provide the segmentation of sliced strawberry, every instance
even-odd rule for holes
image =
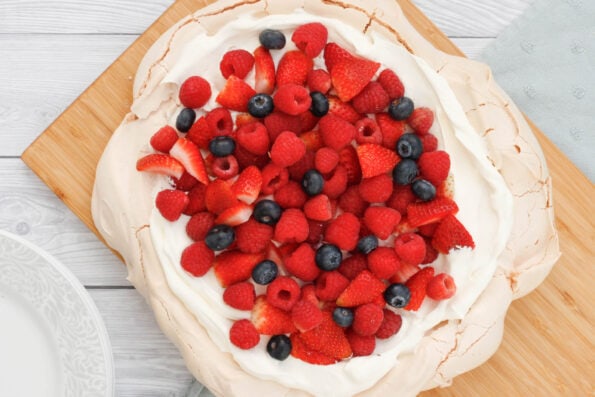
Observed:
[[[188,204],[189,200],[185,192],[177,190],[163,190],[157,194],[155,203],[156,207],[164,218],[172,222],[177,220],[181,215]]]
[[[444,217],[436,229],[432,240],[432,244],[440,253],[447,254],[451,249],[455,248],[467,247],[474,248],[475,244],[472,237],[465,227],[454,215],[451,214]]]
[[[420,308],[426,295],[427,286],[430,281],[434,275],[434,268],[430,267],[425,267],[418,272],[414,275],[406,282],[406,286],[409,288],[411,296],[408,304],[404,308],[405,310],[416,311]]]
[[[185,170],[183,165],[177,160],[165,154],[149,154],[138,160],[136,164],[136,169],[139,171],[151,172],[170,176],[179,179],[183,175]]]
[[[380,128],[382,135],[382,142],[383,146],[390,149],[394,149],[398,140],[404,132],[406,124],[405,121],[399,121],[395,120],[387,113],[377,113],[375,116],[377,122]]]
[[[345,102],[349,101],[361,92],[371,80],[380,66],[380,64],[363,58],[353,58],[352,60],[344,59],[337,62],[330,71],[331,79],[334,87],[337,92],[338,97]]]
[[[210,184],[204,160],[198,147],[190,141],[184,138],[179,138],[170,151],[170,155],[181,163],[189,174],[196,178],[200,182],[206,185]]]
[[[269,50],[261,46],[254,51],[255,67],[255,89],[257,93],[272,94],[274,90],[276,77],[275,76],[275,64]]]
[[[217,103],[228,109],[246,113],[248,109],[248,102],[256,93],[252,87],[248,85],[245,81],[232,74],[227,80],[225,85],[216,98]]]
[[[438,197],[430,202],[416,202],[412,203],[407,206],[407,216],[409,223],[412,227],[418,227],[439,221],[447,215],[452,214],[456,214],[458,211],[458,206],[454,201],[446,197]]]
[[[355,57],[348,51],[339,46],[338,44],[331,42],[326,45],[324,51],[324,59],[326,68],[330,73],[336,64],[344,60],[353,60]]]
[[[293,51],[289,51],[285,53],[279,62],[277,70],[276,82],[278,87],[288,83],[292,83],[300,85],[305,85],[308,74],[313,68],[313,60],[299,50],[295,50]]]
[[[341,118],[353,124],[363,117],[348,103],[341,101],[338,97],[334,96],[329,96],[328,99],[329,105],[329,109],[328,113]]]
[[[296,329],[289,313],[272,305],[267,301],[265,295],[257,296],[251,315],[251,320],[257,330],[260,334],[269,335],[285,334],[295,332]]]
[[[242,202],[239,203],[225,210],[219,214],[215,221],[216,224],[226,224],[232,226],[236,226],[244,223],[249,220],[251,216],[253,211],[252,206]]]
[[[233,284],[246,280],[251,277],[251,273],[254,267],[264,258],[264,254],[248,254],[233,250],[231,251],[226,251],[216,256],[214,263],[213,263],[215,274],[222,287],[226,287]]]
[[[212,132],[207,122],[206,117],[202,116],[194,123],[186,135],[186,138],[196,144],[200,149],[208,150],[208,146],[210,141],[213,137]]]
[[[319,352],[325,355],[338,360],[344,359],[351,356],[352,352],[348,341],[342,328],[333,321],[331,313],[324,311],[322,322],[316,327],[311,330],[305,332],[300,335],[301,339],[308,348]]]
[[[362,172],[356,150],[352,145],[348,145],[339,152],[340,159],[339,160],[339,164],[344,167],[347,172],[349,184],[358,184],[362,177]]]
[[[232,186],[232,191],[236,198],[244,203],[251,204],[257,199],[260,193],[262,185],[262,175],[257,166],[249,166],[242,171],[237,179]]]
[[[315,69],[309,72],[307,80],[307,85],[310,91],[317,91],[326,94],[330,90],[331,86],[331,81],[330,76],[326,70],[322,69]]]
[[[392,283],[404,283],[415,274],[420,270],[419,266],[403,262],[402,262],[395,274],[388,280]]]
[[[237,205],[239,202],[234,193],[230,184],[226,181],[217,179],[207,186],[205,194],[205,204],[207,209],[211,212],[217,214],[221,213],[227,209]]]
[[[316,365],[327,365],[334,364],[337,360],[333,358],[323,354],[306,346],[306,345],[301,338],[301,334],[295,333],[290,335],[290,339],[292,346],[291,355],[296,358],[308,363]]]
[[[338,306],[347,307],[354,307],[359,305],[373,302],[379,295],[383,293],[386,287],[384,283],[367,270],[363,270],[353,279],[349,285],[341,294],[336,301]]]
[[[372,144],[364,144],[357,147],[356,149],[363,177],[368,178],[392,171],[400,159],[395,152],[380,145]]]

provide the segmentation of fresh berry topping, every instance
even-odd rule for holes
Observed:
[[[234,75],[240,79],[244,79],[252,69],[254,65],[254,58],[252,54],[245,50],[241,49],[235,49],[237,50],[232,50],[225,53],[219,65],[221,73],[226,80],[232,75]]]
[[[138,160],[136,164],[136,169],[139,171],[143,171],[161,174],[177,178],[181,178],[184,172],[184,166],[177,160],[167,155],[161,154],[149,154]]]
[[[411,297],[411,293],[409,289],[405,284],[399,283],[395,283],[388,286],[384,292],[383,296],[387,304],[393,307],[398,308],[402,308],[406,306],[409,302]]]
[[[401,219],[400,213],[396,210],[388,207],[374,206],[375,207],[370,207],[365,210],[363,222],[370,232],[380,239],[383,240],[387,239],[393,232]]]
[[[428,181],[423,179],[416,179],[411,185],[412,191],[416,197],[425,202],[432,200],[436,197],[436,190],[435,186]]]
[[[311,330],[300,334],[300,338],[308,348],[316,351],[334,359],[339,360],[352,356],[352,352],[348,341],[342,328],[335,323],[332,318],[332,314],[328,312],[323,312],[323,320],[320,325]]]
[[[168,190],[159,191],[156,197],[155,204],[161,215],[166,219],[172,222],[180,218],[184,210],[188,204],[189,200],[185,192],[174,190]]]
[[[319,128],[322,140],[325,145],[337,151],[348,145],[355,137],[356,133],[355,127],[347,121],[337,116],[330,114],[328,114],[322,118],[319,123]]]
[[[382,145],[387,148],[392,149],[396,148],[396,144],[398,140],[403,134],[405,130],[405,122],[392,119],[388,113],[379,113],[374,116],[378,124],[382,134]]]
[[[360,222],[356,216],[350,213],[343,213],[330,222],[326,229],[324,237],[325,241],[336,246],[342,250],[351,251],[355,249],[359,240]]]
[[[215,257],[214,252],[208,248],[204,242],[200,241],[192,244],[185,248],[181,256],[181,265],[183,269],[194,276],[200,277],[207,273],[211,267],[213,261]]]
[[[307,86],[312,93],[317,91],[323,94],[325,94],[330,90],[331,86],[331,80],[330,76],[326,70],[322,69],[314,69],[309,72],[307,79]]]
[[[344,260],[343,261],[338,269],[338,271],[350,280],[355,279],[362,271],[367,269],[367,263],[366,256],[361,254],[356,253],[349,257]]]
[[[316,279],[320,273],[320,270],[317,266],[315,260],[315,252],[309,244],[303,243],[298,246],[293,252],[284,258],[285,267],[289,273],[305,281],[312,281]]]
[[[430,108],[424,107],[420,107],[415,109],[407,120],[407,122],[416,133],[420,135],[426,135],[429,131],[434,121],[434,114]]]
[[[363,179],[359,186],[359,192],[361,196],[366,202],[373,203],[383,203],[391,197],[393,189],[393,179],[385,173],[373,177],[364,179]]]
[[[313,60],[299,50],[295,50],[293,51],[289,51],[285,53],[279,62],[277,69],[276,83],[278,87],[282,87],[283,85],[291,83],[304,86],[306,82],[308,74],[313,68]]]
[[[250,98],[248,102],[248,113],[252,116],[258,118],[263,118],[267,116],[273,112],[274,108],[274,103],[273,99],[270,95],[263,93],[259,93]]]
[[[322,241],[324,230],[326,223],[324,222],[315,221],[309,220],[309,235],[306,241],[311,244],[318,245]]]
[[[207,209],[211,212],[218,214],[231,207],[235,206],[238,202],[238,200],[235,196],[230,185],[227,181],[216,179],[207,186],[205,194],[205,204]]]
[[[262,176],[258,168],[254,166],[249,166],[242,171],[238,178],[231,187],[232,194],[239,200],[251,205],[258,197],[262,186]]]
[[[325,47],[328,36],[328,32],[325,26],[317,22],[309,23],[299,26],[294,32],[292,36],[292,41],[295,43],[296,47],[303,51],[309,58],[314,58],[320,54]]]
[[[270,356],[275,359],[281,361],[285,360],[292,352],[292,343],[289,337],[285,335],[281,334],[272,336],[267,344],[267,351]]]
[[[332,42],[326,44],[324,51],[324,59],[326,68],[330,73],[336,64],[344,60],[353,60],[355,57],[348,51],[344,49],[337,44]]]
[[[359,186],[356,185],[348,187],[346,191],[339,197],[338,206],[345,212],[349,212],[359,217],[363,216],[364,212],[368,205],[361,197],[359,193]]]
[[[295,325],[294,325],[289,313],[270,304],[264,295],[257,297],[257,298],[251,314],[251,318],[252,322],[260,334],[269,335],[288,334],[296,331]]]
[[[232,136],[234,127],[232,117],[230,112],[227,108],[218,107],[208,112],[205,117],[206,121],[211,133],[211,137],[222,136]]]
[[[233,228],[227,225],[220,224],[213,227],[209,230],[205,238],[205,242],[208,247],[214,251],[219,251],[223,250],[228,247],[234,242],[235,238],[235,233]]]
[[[213,176],[222,180],[226,180],[230,179],[234,177],[238,174],[239,170],[239,165],[237,159],[233,155],[229,155],[224,157],[215,157],[210,165],[211,173]]]
[[[182,83],[179,92],[179,99],[183,106],[196,109],[200,108],[206,104],[212,95],[210,84],[203,78],[199,76],[191,76]]]
[[[188,193],[189,202],[185,210],[184,209],[184,214],[191,216],[195,214],[206,210],[206,194],[207,186],[197,182],[197,183]]]
[[[179,179],[173,179],[173,183],[174,187],[178,190],[187,191],[191,191],[195,186],[199,184],[198,180],[186,172],[185,171]]]
[[[187,234],[191,239],[195,241],[199,241],[204,240],[208,232],[214,225],[215,217],[212,213],[208,212],[200,212],[193,215],[188,222],[186,226],[186,230]]]
[[[346,190],[349,181],[349,177],[345,166],[339,165],[325,178],[322,193],[326,194],[331,200],[337,199]]]
[[[193,124],[196,119],[196,112],[191,108],[183,108],[176,118],[176,127],[179,132],[185,133],[189,131]]]
[[[357,248],[360,252],[367,255],[368,254],[375,250],[378,246],[378,239],[376,236],[372,235],[368,235],[363,237],[358,241]]]
[[[324,185],[324,180],[321,174],[316,170],[308,170],[304,175],[302,181],[302,187],[305,193],[310,196],[314,196],[319,194],[322,192]]]
[[[255,205],[254,210],[254,219],[259,222],[268,225],[274,225],[278,222],[281,217],[281,207],[275,202],[271,200],[266,199],[260,201]]]
[[[356,149],[363,177],[366,178],[370,178],[391,171],[395,166],[399,160],[399,159],[395,152],[380,145],[374,144],[364,144],[357,147]]]
[[[439,254],[437,250],[435,249],[431,243],[431,238],[430,238],[425,237],[424,240],[426,244],[426,254],[423,260],[422,259],[422,264],[430,264],[432,263],[438,258]]]
[[[244,281],[231,285],[224,290],[223,295],[223,301],[229,306],[239,310],[252,310],[256,298],[254,286],[252,283]]]
[[[379,126],[372,118],[365,117],[355,122],[356,134],[355,139],[358,144],[372,143],[375,144],[383,144],[383,139],[382,132]]]
[[[264,260],[257,264],[252,271],[252,278],[255,283],[262,285],[267,285],[271,283],[278,275],[278,267],[276,263],[270,260]]]
[[[311,220],[320,221],[327,221],[331,219],[333,215],[331,204],[328,196],[322,194],[313,197],[307,201],[304,205],[304,213],[307,218]]]
[[[303,133],[298,136],[303,141],[306,146],[307,151],[314,152],[322,147],[322,142],[318,130],[311,130]],[[311,113],[306,112],[299,116],[311,114]]]
[[[312,99],[307,89],[301,85],[293,83],[286,83],[278,88],[277,92],[274,95],[274,107],[284,113],[295,116],[300,114],[309,110],[312,103]]]
[[[333,85],[339,98],[345,102],[349,101],[361,92],[371,80],[380,66],[380,64],[366,59],[353,57],[352,59],[340,59],[329,71]]]
[[[240,225],[248,221],[252,214],[252,207],[247,204],[242,202],[238,202],[237,204],[224,210],[224,211],[219,214],[215,221],[216,224],[225,224],[231,226],[235,226]]]
[[[268,49],[262,46],[254,50],[255,66],[255,85],[254,87],[256,92],[270,95],[274,92],[276,77],[274,61]]]
[[[234,152],[235,148],[235,141],[231,137],[227,136],[217,136],[210,141],[209,145],[209,149],[212,154],[217,157],[223,157],[228,156]]]
[[[285,131],[280,134],[274,142],[270,150],[271,161],[281,167],[288,167],[294,164],[304,156],[306,152],[306,147],[303,141],[298,138],[293,132]]]
[[[390,283],[400,283],[404,284],[408,280],[415,274],[420,270],[419,266],[407,263],[408,262],[402,262],[398,269],[396,273],[390,278]]]
[[[340,249],[336,246],[332,244],[324,244],[316,250],[315,261],[316,265],[322,270],[327,271],[331,271],[336,269],[340,266],[342,259],[342,254]]]
[[[368,268],[378,279],[389,279],[398,269],[400,265],[399,258],[393,249],[389,247],[380,247],[368,254]]]
[[[422,237],[415,233],[404,233],[397,236],[394,242],[394,249],[400,260],[410,264],[417,265],[421,263],[426,254],[426,245]]]
[[[352,326],[354,332],[362,336],[368,336],[373,335],[377,332],[381,325],[384,317],[383,308],[373,303],[368,303],[357,307],[354,311],[354,320]]]
[[[413,227],[419,227],[425,225],[434,223],[439,221],[447,215],[452,214],[456,214],[458,211],[458,205],[452,200],[445,197],[439,197],[428,202],[411,203],[407,207],[407,216],[409,224]],[[433,231],[432,233],[429,235],[433,235]]]
[[[316,152],[315,157],[315,166],[316,170],[323,174],[331,173],[339,163],[339,154],[335,150],[325,147],[323,147]]]
[[[331,271],[324,271],[316,281],[315,289],[316,295],[320,300],[330,302],[335,301],[345,288],[349,285],[350,281],[344,276],[336,270]]]
[[[432,240],[432,244],[440,253],[447,254],[451,249],[455,248],[467,247],[474,248],[475,245],[472,237],[464,226],[455,216],[451,214],[444,217],[436,229]]]
[[[334,96],[328,96],[329,106],[329,111],[328,113],[337,117],[341,118],[350,123],[354,123],[361,119],[362,115],[355,111],[355,109],[348,103],[341,101],[338,97]]]
[[[248,254],[235,250],[227,250],[216,256],[213,265],[215,274],[222,287],[226,287],[235,283],[248,280],[250,278],[252,270],[263,258],[263,254]]]
[[[252,348],[258,344],[260,340],[260,336],[258,332],[254,326],[250,321],[246,319],[238,320],[231,326],[229,333],[229,337],[232,344],[242,349],[247,350]]]
[[[369,271],[363,270],[353,279],[349,285],[336,300],[337,305],[344,307],[355,307],[364,304],[373,302],[377,297],[383,293],[385,289],[385,285],[381,280],[376,277]]]
[[[311,98],[311,105],[310,110],[311,114],[317,117],[323,117],[328,113],[329,109],[329,103],[327,98],[322,92],[314,91],[309,94]]]
[[[283,243],[300,243],[306,240],[309,234],[309,227],[307,219],[303,213],[303,212],[297,209],[290,208],[284,211],[275,227],[274,239],[278,242]]]
[[[382,323],[375,336],[380,339],[387,339],[398,333],[402,325],[402,317],[398,314],[394,313],[393,311],[388,309],[383,309],[384,317]]]
[[[389,199],[385,204],[389,207],[395,209],[403,216],[407,215],[407,211],[408,205],[416,201],[416,197],[411,190],[410,185],[405,185],[403,186],[396,184],[393,189],[393,193]],[[394,174],[393,179],[394,181]]]
[[[275,191],[274,196],[274,201],[278,203],[280,207],[284,209],[289,208],[302,208],[308,197],[302,189],[300,184],[294,181],[290,180],[289,182]]]
[[[355,110],[360,113],[371,113],[373,114],[381,112],[386,109],[389,104],[390,100],[388,95],[379,82],[369,82],[363,89],[363,90],[352,99],[352,105]]]
[[[401,136],[397,142],[396,147],[397,152],[401,158],[417,160],[421,155],[423,151],[423,147],[422,143],[420,139],[416,134],[410,133],[406,133]]]
[[[209,180],[204,160],[198,147],[190,141],[184,138],[179,138],[170,151],[170,155],[181,163],[187,172],[203,184],[207,185],[209,184]]]
[[[256,155],[263,155],[267,153],[270,145],[269,135],[265,126],[259,122],[253,122],[241,126],[237,131],[237,138],[238,144],[242,146],[243,148]]]
[[[438,146],[438,141],[436,136],[432,134],[426,134],[421,137],[422,143],[424,150],[424,152],[431,152],[437,150]]]
[[[417,311],[423,302],[426,295],[426,289],[429,282],[434,276],[434,269],[431,267],[427,267],[422,269],[414,275],[406,282],[406,286],[409,288],[411,295],[409,302],[403,309],[413,311]]]
[[[392,176],[395,183],[402,186],[411,184],[419,174],[419,170],[415,161],[410,159],[402,159],[396,166],[393,170]]]
[[[322,312],[316,304],[308,300],[304,300],[302,299],[293,306],[291,310],[291,317],[297,329],[301,332],[306,332],[318,326],[323,320]]]
[[[414,109],[414,103],[410,98],[406,97],[402,97],[397,99],[392,100],[389,105],[388,112],[391,117],[396,120],[406,120],[412,113]]]
[[[346,335],[351,346],[354,357],[362,357],[371,355],[374,351],[376,344],[376,338],[372,335],[362,336],[351,329],[347,331]]]
[[[385,69],[380,73],[378,77],[378,81],[383,88],[386,92],[391,100],[403,97],[404,93],[404,87],[401,81],[397,75],[393,71],[389,69]]]
[[[243,80],[232,74],[227,80],[225,85],[216,98],[217,103],[228,109],[243,112],[248,112],[248,102],[256,93],[252,87]]]
[[[160,129],[151,137],[150,142],[151,146],[156,150],[165,153],[169,153],[170,149],[174,145],[178,138],[178,135],[174,128],[170,126],[165,126]]]
[[[301,293],[300,288],[296,281],[290,277],[284,276],[278,276],[268,286],[266,292],[267,301],[272,305],[286,311],[290,311],[291,309],[299,299]]]
[[[206,117],[202,116],[195,122],[187,133],[186,138],[195,144],[202,149],[208,149],[208,144],[214,135],[213,135],[209,126],[206,120]]]
[[[447,179],[450,169],[450,156],[444,151],[423,152],[418,161],[418,166],[421,178],[426,180],[435,186],[439,186]]]
[[[299,116],[293,116],[279,112],[275,112],[264,118],[264,123],[266,127],[270,138],[273,142],[281,132],[287,131],[291,131],[297,134],[301,133],[301,120]]]
[[[352,309],[344,307],[336,307],[333,312],[333,319],[337,325],[341,327],[346,328],[352,325],[354,318],[354,314]]]
[[[286,43],[286,39],[284,34],[280,30],[266,29],[259,34],[259,41],[262,46],[268,49],[276,49],[276,50],[284,48]]]
[[[263,181],[261,190],[263,195],[267,195],[272,194],[278,189],[288,183],[289,179],[289,173],[287,169],[280,166],[276,164],[271,162],[265,166],[262,170],[262,177]]]
[[[456,286],[453,278],[449,275],[444,273],[440,273],[430,280],[427,286],[427,294],[431,299],[438,300],[448,299],[454,295],[456,291]]]

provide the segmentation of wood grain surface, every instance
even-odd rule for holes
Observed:
[[[424,393],[425,396],[510,395],[557,395],[580,396],[593,394],[593,359],[595,355],[593,328],[593,262],[595,241],[592,208],[589,199],[595,192],[593,185],[566,158],[561,152],[536,130],[537,135],[545,151],[554,181],[554,198],[563,256],[546,282],[536,291],[512,305],[507,318],[504,341],[498,353],[483,366],[454,380],[453,387]],[[93,229],[89,208],[94,169],[103,147],[130,106],[131,79],[142,55],[154,40],[170,25],[206,1],[180,0],[171,7],[110,66],[26,151],[22,158],[83,222]],[[461,54],[456,46],[407,0],[399,1],[412,23],[440,49],[455,54]],[[454,11],[460,2],[451,2]],[[121,317],[113,321],[127,321]],[[476,26],[479,31],[486,26]]]

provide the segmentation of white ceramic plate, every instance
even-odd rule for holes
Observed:
[[[0,396],[22,397],[111,397],[114,393],[114,370],[110,343],[104,324],[96,307],[85,289],[69,270],[48,254],[21,238],[0,230]]]

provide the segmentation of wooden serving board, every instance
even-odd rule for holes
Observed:
[[[554,201],[563,255],[544,284],[528,296],[513,303],[507,317],[503,342],[497,353],[484,365],[455,379],[452,387],[424,392],[423,396],[519,396],[542,395],[579,396],[594,395],[595,374],[594,293],[595,232],[592,199],[595,195],[595,187],[534,125],[533,127],[547,158],[554,183]],[[153,42],[170,26],[186,15],[214,0],[178,0],[103,73],[23,154],[22,159],[66,204],[95,233],[90,210],[90,200],[96,165],[109,138],[131,106],[132,80],[141,58]],[[397,0],[407,17],[420,33],[441,50],[456,55],[465,56],[410,0]]]

